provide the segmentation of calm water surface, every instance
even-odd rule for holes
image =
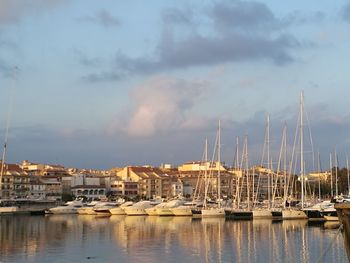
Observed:
[[[255,262],[319,262],[348,262],[343,242],[343,238],[334,225],[309,225],[307,221],[285,221],[273,222],[269,220],[239,221],[230,221],[223,219],[193,219],[189,217],[132,217],[120,216],[102,217],[75,215],[52,215],[48,216],[0,216],[0,262],[173,262],[240,262],[244,263]],[[322,252],[325,256],[320,259]]]

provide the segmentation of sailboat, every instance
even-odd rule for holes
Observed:
[[[245,136],[242,154],[241,162],[238,169],[236,184],[236,200],[233,204],[232,208],[226,208],[225,213],[228,218],[237,219],[252,219],[253,215],[250,206],[250,194],[251,196],[250,189],[250,173],[248,159],[248,138],[249,137]],[[242,198],[242,194],[244,189],[244,182],[246,185],[246,203],[241,202]],[[243,170],[243,162],[245,166]],[[253,173],[254,175],[254,170]]]
[[[216,205],[210,206],[208,204],[208,196],[209,178],[206,178],[205,196],[203,206],[201,213],[202,217],[224,217],[225,215],[225,210],[221,206],[221,161],[220,157],[221,145],[221,123],[219,119],[219,124],[217,136],[217,146],[216,144],[217,150],[217,165],[216,165],[218,169],[217,174],[217,200]],[[207,142],[206,144],[206,154],[207,152]],[[205,159],[207,160],[207,153]],[[214,152],[215,154],[215,149]]]
[[[192,202],[188,202],[181,206],[175,209],[177,211],[173,211],[174,215],[188,215],[192,214],[191,215],[196,218],[200,218],[201,216],[203,206],[205,197],[207,194],[208,188],[205,188],[209,185],[207,184],[208,178],[207,180],[208,175],[207,173],[210,165],[207,160],[207,139],[205,139],[205,142],[203,154],[201,161],[201,164],[204,169],[200,169],[198,176],[196,185],[192,200]]]
[[[18,211],[19,207],[16,205],[12,205],[11,202],[8,202],[9,200],[4,201],[3,198],[3,177],[5,172],[5,168],[6,164],[5,165],[6,156],[7,146],[9,131],[10,118],[11,108],[12,107],[11,100],[7,117],[6,126],[5,137],[3,149],[1,164],[0,177],[0,215],[5,214],[11,214],[17,211]]]
[[[305,176],[304,150],[304,140],[303,136],[304,124],[304,96],[303,92],[301,92],[300,101],[299,131],[300,155],[300,173],[299,177],[301,184],[301,209],[297,209],[289,207],[282,210],[282,219],[306,219],[308,218],[306,214],[301,210],[304,209],[305,203],[305,195],[304,191],[305,189],[305,185],[304,187],[306,177]],[[291,168],[292,166],[292,162],[291,161],[290,168]],[[294,143],[295,147],[296,142],[296,139]],[[291,174],[291,169],[290,170],[290,172],[289,177]],[[293,152],[295,148],[294,146],[293,148]],[[295,139],[298,137],[296,135]],[[293,161],[293,157],[292,155],[292,159]]]
[[[272,188],[271,184],[273,180],[272,179],[272,162],[270,159],[270,117],[271,116],[267,115],[267,119],[265,133],[265,140],[264,145],[263,156],[261,162],[261,167],[263,167],[264,157],[265,152],[264,151],[266,147],[267,149],[267,169],[265,173],[264,172],[264,177],[266,177],[267,181],[267,191],[268,197],[267,202],[267,208],[266,206],[256,207],[259,192],[260,188],[260,185],[262,174],[263,173],[259,172],[257,188],[255,194],[253,190],[254,197],[253,208],[252,212],[253,214],[253,219],[265,219],[272,218],[272,215],[270,210],[271,208],[271,188]],[[254,182],[253,184],[253,188],[254,190]]]

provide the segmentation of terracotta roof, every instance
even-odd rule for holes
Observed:
[[[127,168],[131,169],[134,172],[139,172],[150,173],[154,172],[158,174],[163,174],[162,170],[158,168],[137,166],[131,166]]]
[[[19,165],[15,164],[6,164],[5,162],[4,170],[4,174],[6,174],[6,172],[10,172],[11,173],[15,172],[20,174],[25,175],[25,173],[23,169],[21,169]],[[1,161],[0,164],[0,168],[1,170],[2,163]]]
[[[87,189],[93,189],[91,188],[96,189],[105,189],[105,188],[104,186],[90,185],[78,185],[70,188],[73,189],[80,189],[78,188]]]

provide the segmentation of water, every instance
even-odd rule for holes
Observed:
[[[52,215],[48,216],[0,216],[0,262],[148,262],[240,262],[244,263],[255,262],[318,262],[348,262],[341,233],[337,230],[336,225],[323,224],[310,226],[308,222],[295,220],[274,222],[270,220],[238,221],[232,221],[214,218],[210,219],[193,219],[189,217],[130,217],[122,216],[100,217],[76,215]],[[320,259],[321,253],[325,253],[324,257]]]

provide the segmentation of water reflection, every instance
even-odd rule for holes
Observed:
[[[276,222],[269,220],[239,221],[231,221],[220,218],[193,219],[189,217],[170,217],[122,216],[100,217],[78,215],[52,215],[44,217],[18,216],[8,216],[0,217],[0,261],[7,262],[80,262],[86,260],[90,262],[177,262],[181,261],[204,262],[316,262],[323,252],[327,250],[321,262],[347,262],[342,237],[334,224],[326,224],[310,226],[306,220],[297,221],[293,220]]]

